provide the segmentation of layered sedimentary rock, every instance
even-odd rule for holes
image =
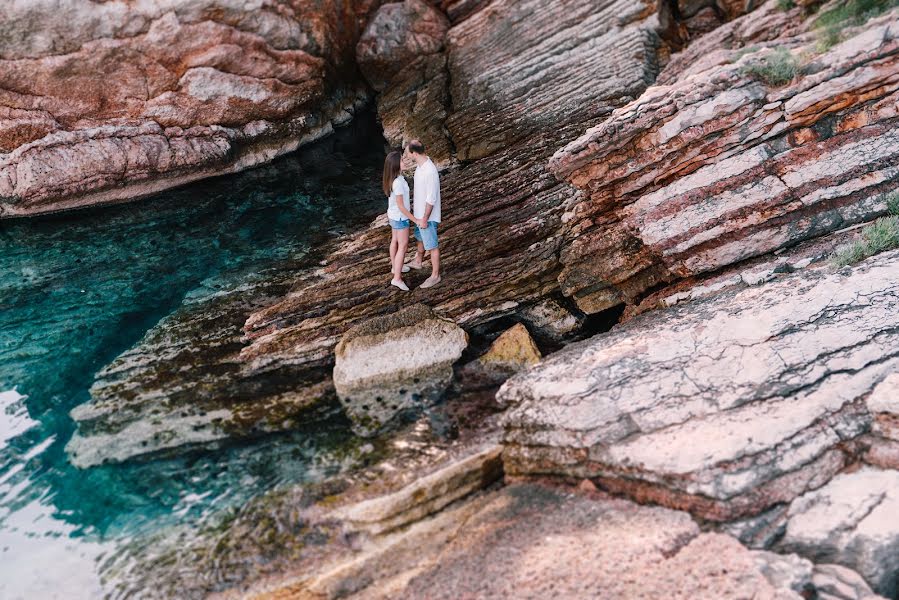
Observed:
[[[218,442],[308,426],[340,411],[329,382],[310,378],[308,374],[286,365],[264,377],[245,376],[236,354],[241,347],[239,328],[246,315],[275,294],[284,292],[292,274],[288,267],[277,273],[270,271],[264,280],[258,279],[188,298],[180,308],[151,328],[143,339],[97,373],[90,401],[70,411],[78,429],[65,448],[73,465],[82,468],[199,445],[209,446]]]
[[[563,207],[580,197],[570,186],[560,183],[546,169],[547,160],[559,147],[645,89],[658,72],[654,13],[650,4],[620,1],[551,3],[536,0],[500,1],[489,4],[449,29],[445,44],[453,108],[445,123],[459,159],[471,162],[441,175],[444,220],[441,226],[443,282],[435,288],[413,291],[412,300],[423,302],[464,326],[485,321],[526,306],[556,291]],[[242,354],[252,368],[262,369],[282,361],[314,363],[327,362],[340,334],[359,320],[398,309],[410,299],[386,289],[385,224],[379,221],[328,256],[322,269],[301,277],[288,297],[248,319],[246,331],[253,344]],[[408,281],[414,286],[421,282],[414,273]],[[382,113],[382,120],[391,121],[392,115]]]
[[[772,2],[695,40],[681,53],[673,56],[659,78],[666,83],[640,91],[653,81],[663,50],[653,8],[640,4],[566,5],[493,2],[449,29],[446,43],[452,103],[445,125],[462,166],[443,173],[445,286],[415,295],[466,327],[519,311],[561,292],[586,313],[598,313],[622,304],[635,305],[667,284],[716,276],[744,262],[876,217],[887,209],[882,195],[897,188],[896,81],[897,40],[894,19],[885,15],[848,34],[849,40],[821,55],[814,55],[814,38],[799,11],[781,12]],[[338,334],[355,320],[395,309],[396,295],[382,293],[383,232],[375,226],[330,256],[324,269],[299,280],[292,295],[249,319],[246,329],[253,344],[243,355],[255,369],[282,360],[326,360]],[[791,83],[776,88],[748,74],[747,67],[768,60],[777,45],[792,49],[800,71]],[[573,186],[559,184],[541,163],[551,151],[550,170]],[[560,150],[589,123],[602,122]],[[327,298],[342,298],[322,311]]]
[[[203,177],[239,170],[265,161],[330,132],[333,124],[346,122],[367,98],[366,88],[354,64],[354,47],[370,12],[377,7],[378,0],[285,2],[219,0],[155,2],[13,2],[0,8],[0,152],[0,216],[28,215],[133,198]]]
[[[708,47],[687,48],[681,61],[672,60],[673,76],[659,75],[667,84],[656,86],[552,157],[552,171],[584,191],[587,197],[565,216],[569,227],[560,257],[564,268],[559,279],[563,293],[574,298],[581,309],[591,313],[625,302],[632,302],[660,283],[711,272],[880,215],[887,209],[881,195],[897,188],[897,95],[899,88],[899,26],[892,15],[870,23],[865,30],[825,54],[808,58],[797,47],[792,60],[805,61],[790,84],[777,88],[746,74],[746,66],[766,60],[776,42],[767,42],[772,32],[791,31],[784,21],[796,17],[777,12],[771,2],[760,13],[735,21],[710,35],[731,46],[761,43],[747,52],[701,52]],[[808,36],[777,37],[776,44],[790,48],[807,44]]]
[[[858,457],[853,443],[871,427],[872,417],[864,397],[899,365],[899,335],[894,324],[899,298],[896,276],[899,255],[895,252],[872,259],[848,272],[806,271],[754,288],[730,292],[683,307],[643,315],[602,337],[568,347],[524,374],[511,378],[497,396],[511,407],[506,417],[506,472],[522,475],[547,474],[591,478],[604,488],[635,498],[687,510],[713,521],[729,521],[757,514],[820,486]]]
[[[439,514],[361,548],[353,555],[331,563],[317,575],[300,574],[263,587],[248,596],[261,600],[285,597],[324,597],[436,599],[533,597],[592,598],[758,598],[788,600],[813,597],[831,600],[880,600],[850,569],[815,564],[797,556],[749,550],[727,535],[700,532],[698,525],[682,512],[642,506],[592,493],[579,493],[534,483],[512,485],[500,490],[471,497],[465,503],[452,505]]]

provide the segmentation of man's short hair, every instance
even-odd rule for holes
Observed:
[[[425,147],[423,143],[418,140],[411,140],[407,146],[410,151],[419,154],[425,154]]]

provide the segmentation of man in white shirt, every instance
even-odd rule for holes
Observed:
[[[411,140],[405,148],[405,158],[415,162],[416,168],[414,176],[413,211],[416,226],[415,235],[417,242],[417,249],[415,257],[409,265],[412,269],[421,269],[424,252],[429,250],[433,274],[419,287],[427,289],[440,283],[440,258],[437,229],[441,219],[441,203],[439,174],[437,168],[425,152],[424,145],[418,140]]]

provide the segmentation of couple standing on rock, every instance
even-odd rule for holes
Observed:
[[[437,228],[441,220],[441,205],[439,176],[437,168],[426,153],[424,145],[419,140],[413,140],[406,145],[404,152],[396,150],[390,152],[385,159],[382,184],[384,193],[388,196],[388,218],[391,228],[390,258],[392,269],[391,285],[405,291],[410,291],[401,275],[411,269],[421,269],[424,252],[429,251],[432,268],[432,275],[421,284],[420,288],[430,288],[441,282]],[[415,224],[415,234],[417,245],[415,257],[410,263],[404,264],[409,235],[410,222]],[[414,162],[416,166],[414,176],[414,205],[411,213],[409,187],[401,171],[403,167],[409,168]]]

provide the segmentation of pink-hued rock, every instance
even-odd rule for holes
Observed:
[[[23,216],[133,198],[199,178],[235,171],[263,162],[331,131],[334,124],[346,122],[368,96],[354,64],[354,47],[368,13],[376,7],[373,0],[346,2],[326,0],[253,6],[234,0],[175,1],[162,8],[157,3],[112,1],[101,3],[39,1],[6,3],[0,10],[0,27],[6,35],[0,43],[0,216]]]
[[[636,101],[616,111],[610,118],[555,154],[550,165],[555,173],[586,192],[587,198],[566,215],[569,241],[560,256],[564,269],[559,279],[563,293],[574,298],[582,310],[593,313],[623,302],[635,302],[646,290],[665,282],[714,271],[877,216],[886,210],[881,195],[897,187],[893,167],[898,158],[899,23],[885,16],[860,33],[807,65],[799,77],[785,88],[773,88],[744,74],[742,68],[771,51],[763,48],[731,63],[721,59],[702,63],[705,69],[686,68],[667,84],[651,87]],[[769,14],[746,16],[726,26],[733,36],[761,19],[774,23],[789,17]],[[802,36],[777,39],[778,45],[796,46]]]
[[[810,269],[758,287],[729,292],[682,307],[645,314],[602,336],[571,346],[505,383],[497,399],[511,407],[506,416],[506,472],[515,475],[554,475],[592,479],[601,487],[639,500],[686,510],[712,521],[729,521],[758,514],[823,484],[856,458],[851,442],[869,430],[872,418],[864,399],[876,385],[899,365],[899,338],[894,327],[899,291],[896,276],[899,252],[878,256],[844,274]]]

